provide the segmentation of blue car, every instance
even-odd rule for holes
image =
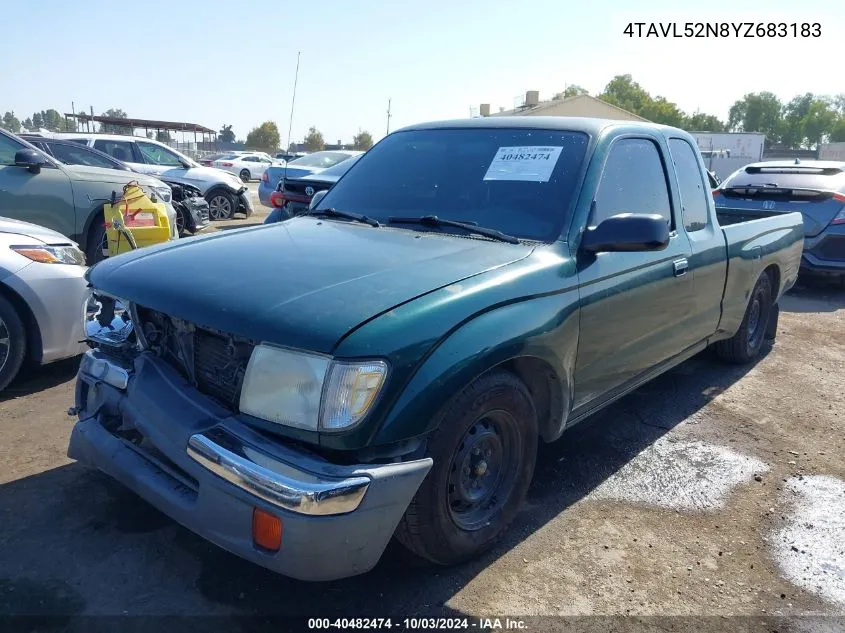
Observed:
[[[800,272],[809,275],[835,277],[845,287],[845,162],[833,161],[796,161],[769,161],[750,164],[731,174],[713,193],[717,208],[729,208],[748,211],[749,219],[797,211],[803,215],[805,240]]]
[[[266,169],[260,181],[258,190],[260,202],[264,206],[273,208],[270,198],[272,192],[276,190],[278,185],[282,178],[299,178],[320,172],[346,160],[351,157],[362,154],[364,152],[348,150],[314,152],[293,160],[282,166],[271,166]]]

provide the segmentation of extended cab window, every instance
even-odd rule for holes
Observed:
[[[147,163],[165,166],[182,167],[182,162],[176,155],[162,147],[151,143],[142,142],[138,142],[138,146],[144,158]]]
[[[131,142],[125,141],[116,141],[101,139],[97,139],[94,144],[94,148],[104,152],[121,161],[129,162],[133,162],[133,154]]]
[[[690,232],[706,229],[708,218],[708,199],[712,194],[704,182],[695,151],[691,147],[689,143],[682,139],[673,138],[669,140],[670,152],[673,160],[678,181],[683,212],[683,222],[686,230]]]
[[[352,170],[333,187],[318,207],[364,214],[386,224],[390,217],[415,217],[435,215],[442,219],[472,222],[524,239],[550,241],[558,238],[577,187],[589,137],[582,132],[477,127],[479,128],[410,130],[389,135],[363,155]],[[404,230],[430,230],[416,225],[391,223],[390,227],[400,227]],[[466,232],[458,231],[453,234],[463,236]]]
[[[596,195],[594,208],[589,226],[595,226],[609,217],[623,213],[661,214],[671,226],[671,206],[665,172],[658,148],[655,143],[647,139],[635,138],[627,138],[614,141],[607,159]]]

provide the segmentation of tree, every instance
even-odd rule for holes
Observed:
[[[363,130],[353,137],[353,148],[356,150],[361,150],[365,151],[372,147],[373,143],[373,139],[371,134],[367,131]]]
[[[309,130],[304,140],[305,148],[309,151],[319,151],[323,149],[325,145],[324,138],[321,132],[316,129],[313,125]]]
[[[607,85],[602,93],[597,97],[600,99],[636,114],[652,100],[649,94],[636,82],[634,82],[630,74],[615,76]]]
[[[776,95],[769,92],[748,93],[740,100],[734,103],[730,108],[728,125],[732,131],[759,132],[765,134],[767,139],[771,143],[776,143],[780,141],[782,104]]]
[[[158,131],[156,134],[155,140],[162,143],[168,143],[172,141],[172,137],[168,131]]]
[[[235,134],[232,130],[232,125],[223,124],[221,129],[218,134],[218,139],[221,143],[225,143],[230,144],[235,142]]]
[[[246,146],[251,148],[274,151],[279,147],[280,141],[280,136],[278,128],[275,122],[271,121],[266,121],[259,126],[253,129],[249,132],[246,138]]]
[[[806,139],[806,144],[808,148],[814,147],[823,142],[830,135],[839,119],[836,111],[831,99],[825,97],[821,97],[813,100],[803,121],[803,127]]]
[[[684,113],[678,108],[676,104],[668,101],[663,96],[659,96],[654,99],[649,98],[636,114],[656,123],[678,127],[682,127],[685,117]]]
[[[828,139],[832,142],[845,142],[845,117],[842,117],[835,123],[830,133],[830,139]]]
[[[19,133],[21,127],[19,119],[14,115],[14,112],[7,111],[0,122],[0,126],[9,131],[13,133]]]
[[[44,127],[44,120],[41,112],[34,112],[32,119],[33,129],[38,130]]]
[[[51,131],[61,131],[65,129],[64,118],[56,109],[49,109],[41,112],[44,122],[44,127]]]
[[[563,92],[555,94],[552,100],[561,100],[563,99],[581,95],[589,94],[587,90],[580,86],[575,84],[567,86]]]
[[[692,115],[686,118],[682,126],[685,130],[693,132],[699,131],[716,132],[721,132],[725,131],[725,124],[716,116],[703,113],[697,111]]]
[[[130,135],[133,133],[133,129],[129,126],[116,124],[101,124],[101,131],[105,133]],[[127,119],[127,114],[121,109],[111,108],[101,114],[101,116],[122,119]]]
[[[780,130],[781,142],[789,148],[797,148],[803,145],[806,137],[805,120],[815,96],[811,93],[806,93],[795,97],[784,106],[783,110]]]
[[[28,130],[32,131],[33,129],[33,123],[31,118],[27,118],[21,123],[22,127]]]

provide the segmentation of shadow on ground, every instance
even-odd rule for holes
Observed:
[[[535,476],[525,508],[497,548],[479,560],[450,569],[417,567],[410,562],[400,548],[392,544],[376,568],[364,576],[322,584],[308,584],[284,578],[235,557],[178,526],[118,484],[73,464],[0,486],[0,524],[4,526],[0,540],[0,587],[6,597],[0,600],[0,616],[20,613],[61,617],[84,613],[120,612],[132,608],[132,612],[240,614],[246,616],[301,616],[348,617],[353,614],[458,615],[444,604],[495,559],[507,552],[586,495],[646,448],[739,379],[752,367],[722,365],[705,352],[570,430],[560,442],[541,447]],[[269,620],[266,628],[278,627],[280,622]],[[250,630],[261,629],[260,623],[250,622]],[[69,630],[66,620],[58,630]]]
[[[811,277],[806,279],[800,279],[794,288],[781,299],[780,304],[782,310],[786,312],[802,313],[831,312],[845,308],[845,288],[837,282],[824,278],[815,278]]]
[[[41,367],[25,368],[11,384],[0,393],[0,402],[30,395],[62,384],[74,378],[79,368],[80,357],[74,357]]]

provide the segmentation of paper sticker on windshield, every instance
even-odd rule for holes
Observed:
[[[544,182],[548,182],[563,148],[559,146],[525,146],[523,147],[500,147],[497,152],[486,173],[483,180],[487,181],[494,180]]]

